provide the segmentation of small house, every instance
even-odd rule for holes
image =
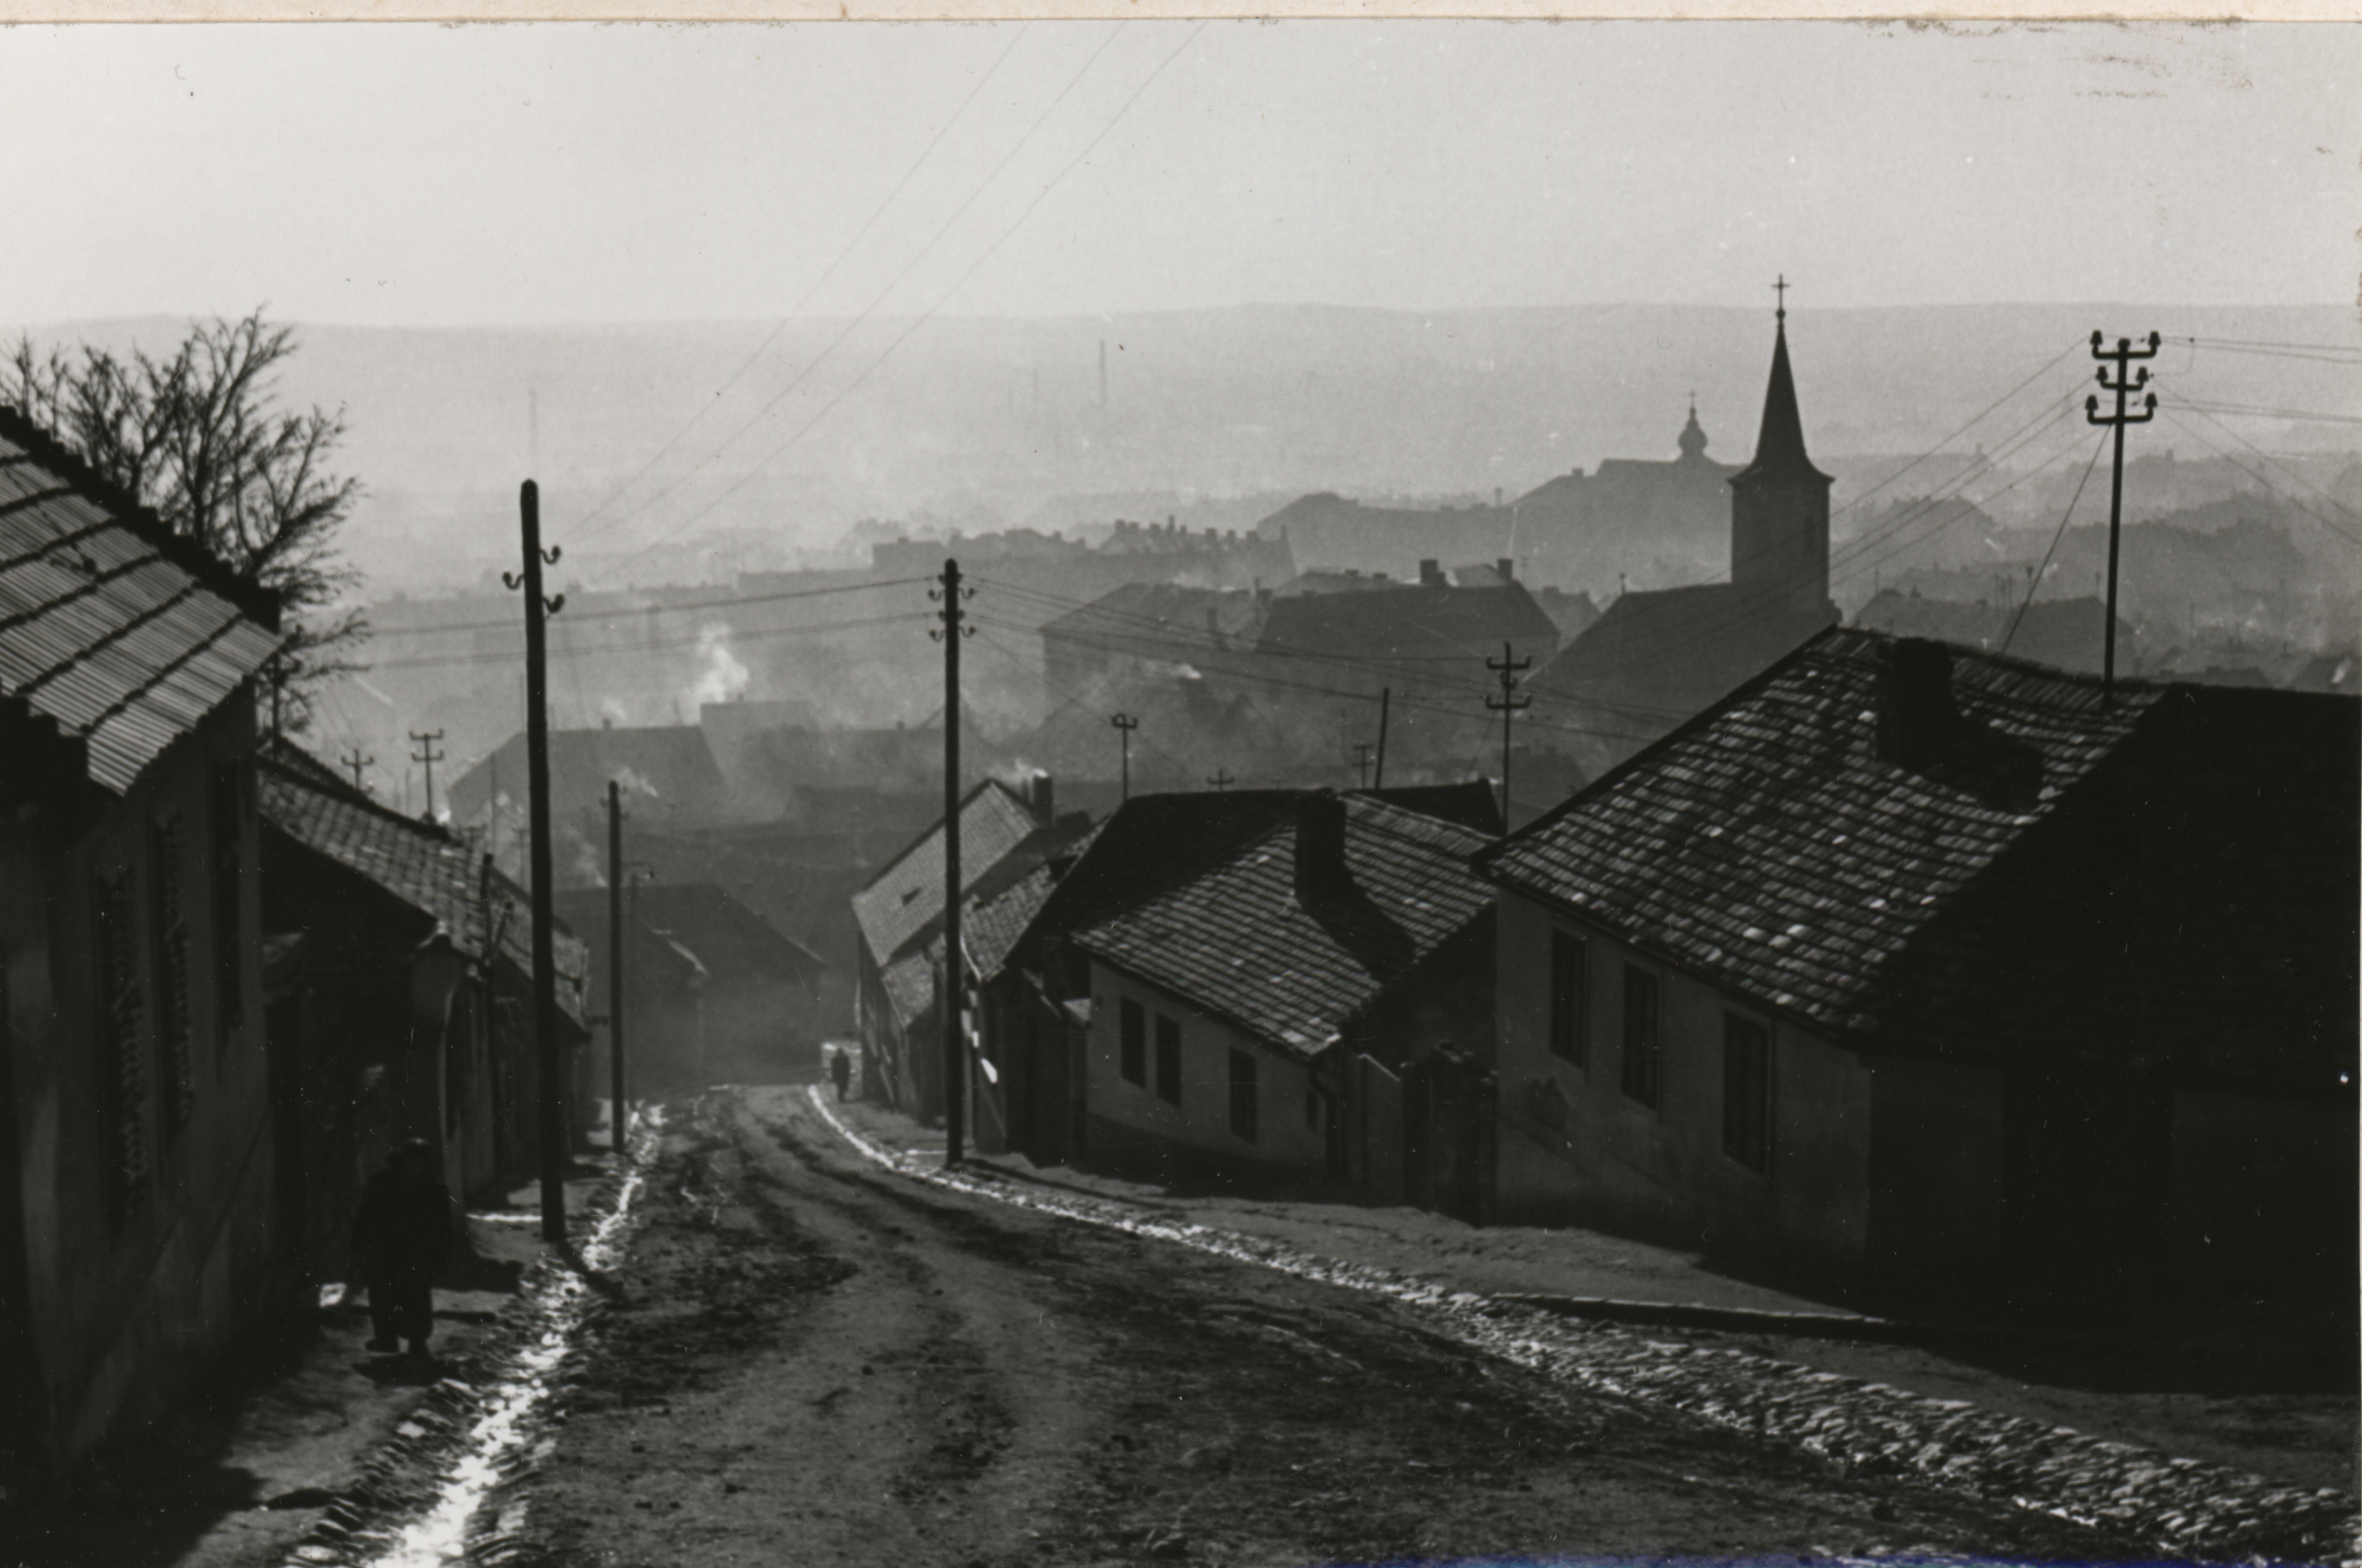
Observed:
[[[1505,1217],[1602,1225],[1926,1297],[2006,1281],[2018,1295],[2101,1292],[2122,1302],[2312,1280],[2351,1305],[2355,1218],[2359,706],[2335,696],[2098,679],[1944,645],[1833,628],[1476,861],[1502,890],[1498,957],[1499,1198]]]

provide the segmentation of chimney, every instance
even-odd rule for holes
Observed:
[[[1054,823],[1054,795],[1053,776],[1045,771],[1034,776],[1031,781],[1029,791],[1030,801],[1039,823],[1046,828]]]
[[[1510,558],[1497,558],[1495,564],[1497,575],[1505,586],[1514,580],[1514,560]]]
[[[1294,885],[1298,906],[1309,911],[1351,895],[1354,888],[1345,861],[1346,804],[1341,796],[1326,790],[1306,794],[1299,802],[1297,813],[1294,855]]]
[[[1890,648],[1878,685],[1876,744],[1881,757],[1903,767],[1919,769],[1938,761],[1951,749],[1962,723],[1949,688],[1949,653],[1941,643],[1915,638],[1897,641]]]
[[[1418,562],[1419,580],[1421,587],[1439,588],[1446,586],[1445,577],[1440,567],[1439,559],[1424,558]]]

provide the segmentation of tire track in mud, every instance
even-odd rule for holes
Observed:
[[[2099,1532],[2134,1550],[2207,1562],[2362,1562],[2362,1518],[2347,1493],[2304,1488],[2083,1433],[1803,1366],[1749,1351],[1701,1346],[1604,1323],[1572,1320],[1543,1309],[1150,1212],[1102,1197],[1018,1187],[996,1173],[936,1168],[887,1149],[843,1122],[815,1088],[801,1099],[819,1122],[871,1165],[924,1184],[1387,1297],[1413,1309],[1444,1338],[1547,1375],[1562,1386],[1664,1409],[1761,1441],[1808,1453],[1845,1475],[1905,1477]]]

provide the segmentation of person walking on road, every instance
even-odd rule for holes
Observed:
[[[405,1340],[412,1357],[425,1358],[432,1328],[432,1278],[447,1257],[451,1231],[451,1201],[447,1189],[435,1172],[430,1149],[423,1139],[412,1139],[398,1147],[367,1185],[353,1223],[353,1242],[362,1259],[373,1328],[370,1350],[391,1353]]]
[[[841,1103],[847,1099],[851,1073],[850,1053],[843,1048],[832,1050],[829,1068],[836,1091],[837,1100]]]

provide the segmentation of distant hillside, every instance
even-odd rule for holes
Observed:
[[[713,447],[778,395],[844,327],[833,320],[796,323],[750,363],[768,324],[701,323],[519,330],[365,329],[308,324],[286,391],[299,399],[345,405],[353,431],[348,461],[371,490],[348,542],[381,588],[475,576],[511,555],[515,485],[531,467],[544,484],[546,527],[589,572],[622,581],[627,557],[671,533],[687,543],[629,568],[631,578],[679,580],[782,563],[794,548],[826,547],[859,517],[931,514],[972,530],[1006,522],[1071,527],[1120,496],[1150,516],[1225,498],[1336,491],[1351,496],[1513,494],[1604,457],[1670,457],[1693,389],[1715,458],[1743,461],[1751,446],[1772,325],[1760,311],[1635,305],[1419,314],[1291,306],[1029,320],[944,318],[928,323],[863,378],[906,323],[865,323],[720,458]],[[1817,457],[1924,450],[2063,349],[2072,371],[2092,329],[2362,347],[2348,309],[1987,306],[1793,311],[1791,340],[1808,436]],[[2354,414],[2349,365],[2227,354],[2179,346],[2157,362],[2161,391],[2185,387],[2218,402]],[[40,326],[37,341],[170,342],[175,323],[112,321]],[[583,513],[653,458],[653,469],[620,521],[583,528]],[[2350,426],[2239,427],[2264,444],[2348,439]],[[710,406],[708,418],[658,458],[687,419]],[[1107,400],[1099,403],[1100,341],[1107,343]],[[527,399],[537,401],[537,462]]]

